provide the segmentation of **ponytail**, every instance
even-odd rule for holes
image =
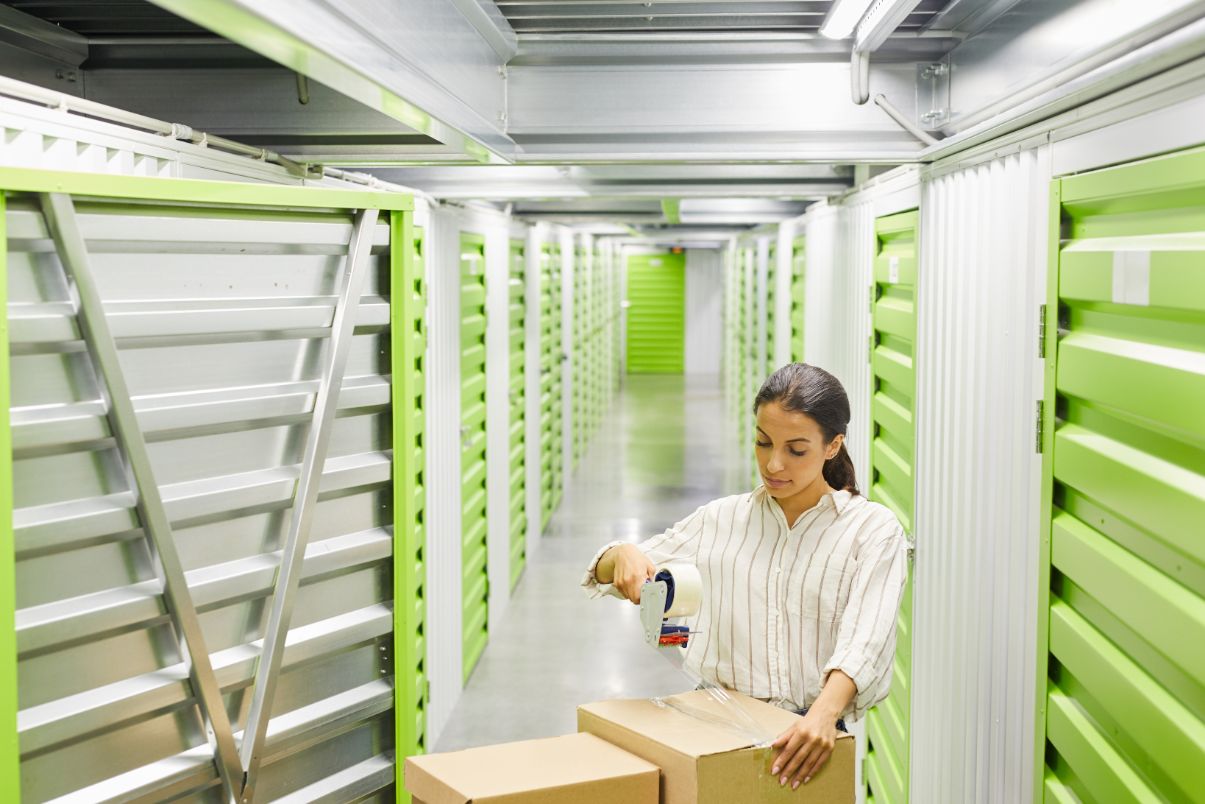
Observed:
[[[823,475],[829,486],[835,489],[847,491],[855,495],[859,494],[856,482],[855,467],[843,441],[836,456],[826,461],[823,467]]]

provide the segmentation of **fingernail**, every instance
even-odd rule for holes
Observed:
[[[801,783],[797,781],[793,784],[792,788],[793,790],[797,790],[800,784]]]
[[[806,784],[809,781],[811,777],[809,776],[802,781]]]
[[[780,772],[780,767],[778,766],[774,766],[772,770],[772,775],[776,775]]]
[[[780,786],[785,786],[786,782],[787,782],[787,778],[785,775],[781,777],[780,782]]]

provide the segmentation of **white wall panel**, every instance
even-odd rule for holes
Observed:
[[[1027,800],[1032,789],[1037,554],[1041,460],[1035,449],[1035,405],[1042,396],[1042,364],[1038,357],[1038,310],[1044,294],[1050,161],[1047,148],[1020,153],[936,178],[923,185],[918,286],[916,504],[917,550],[914,569],[911,794],[912,801],[1013,802]]]
[[[427,395],[428,402],[427,495],[428,503],[427,628],[430,693],[427,746],[435,745],[457,702],[462,686],[462,600],[460,428],[460,321],[459,220],[456,212],[446,208],[433,208],[428,211],[425,233],[429,300]]]
[[[801,224],[806,235],[807,263],[805,302],[805,361],[833,373],[842,383],[850,400],[851,418],[847,433],[847,441],[860,488],[864,491],[869,476],[870,392],[869,340],[871,329],[869,295],[875,249],[874,223],[876,212],[874,197],[868,197],[839,206],[820,205],[806,215]],[[866,751],[865,722],[856,722],[850,728],[857,741],[857,795],[859,803],[864,800],[864,787],[861,777],[862,760]]]
[[[718,375],[720,370],[720,354],[722,347],[722,319],[724,283],[721,251],[710,249],[687,249],[686,254],[685,373],[689,375]]]
[[[808,267],[805,318],[805,360],[834,374],[842,383],[850,399],[851,417],[847,439],[859,482],[864,485],[868,476],[870,373],[868,358],[870,327],[869,293],[875,245],[874,228],[874,205],[870,199],[846,205],[823,207],[807,217]]]

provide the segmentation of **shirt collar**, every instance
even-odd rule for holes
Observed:
[[[842,489],[823,495],[817,503],[817,507],[831,505],[839,516],[843,513],[853,496],[850,491]],[[785,517],[782,512],[781,506],[776,505],[763,482],[754,491],[754,495],[760,499],[763,504],[770,505],[785,522]],[[796,523],[787,523],[789,529]]]

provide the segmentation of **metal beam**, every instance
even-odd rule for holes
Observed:
[[[67,278],[80,330],[101,384],[109,422],[126,465],[139,516],[169,614],[175,628],[181,659],[189,669],[190,684],[199,706],[227,800],[232,800],[242,785],[242,771],[230,723],[167,516],[113,338],[72,201],[69,195],[55,193],[41,195],[41,208]]]
[[[0,43],[10,45],[72,67],[79,67],[89,56],[88,40],[76,33],[5,5],[0,7]]]
[[[367,0],[151,0],[158,5],[343,94],[479,161],[512,158],[516,147],[506,133],[506,96],[503,58],[454,3],[444,0],[394,0],[386,4]]]
[[[774,159],[792,161],[902,162],[915,160],[922,147],[876,107],[859,107],[849,101],[850,69],[849,63],[711,63],[698,64],[510,67],[510,134],[521,147],[524,161],[572,161],[582,163],[623,160],[644,161],[702,160],[730,162]],[[915,65],[879,65],[870,78],[871,91],[887,95],[908,116],[915,117]]]
[[[413,188],[442,199],[476,199],[501,201],[538,198],[655,199],[670,196],[684,199],[722,197],[822,198],[844,191],[850,186],[852,174],[848,167],[831,165],[729,164],[677,165],[647,165],[531,166],[508,166],[383,168],[373,171],[378,177]]]
[[[379,210],[365,209],[357,213],[332,323],[323,370],[293,501],[290,524],[284,545],[266,630],[263,639],[263,651],[257,667],[253,695],[241,748],[242,765],[245,771],[241,801],[253,801],[263,749],[303,562],[337,405],[350,348],[356,311],[368,272],[373,234]]]

